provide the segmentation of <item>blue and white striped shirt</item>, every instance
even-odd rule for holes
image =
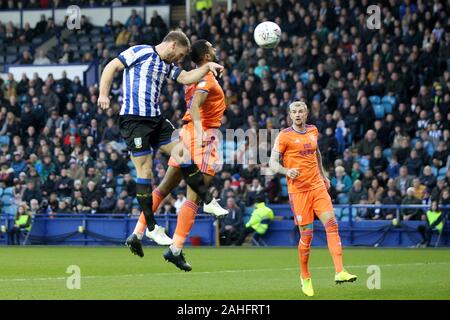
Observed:
[[[145,117],[155,117],[161,115],[159,104],[159,99],[162,86],[166,78],[171,79],[175,81],[181,72],[183,70],[173,64],[169,64],[162,60],[156,51],[154,47],[147,45],[137,45],[126,50],[119,54],[118,59],[124,64],[125,68],[123,75],[123,103],[120,111],[120,115],[133,115]]]

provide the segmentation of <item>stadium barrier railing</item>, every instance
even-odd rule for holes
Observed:
[[[401,209],[419,209],[425,213],[430,207],[426,205],[412,205],[408,206],[396,205],[352,205],[334,205],[339,223],[339,228],[342,242],[344,246],[388,246],[395,247],[399,246],[408,247],[414,246],[421,241],[421,237],[417,230],[418,226],[427,222],[423,221],[402,221],[401,216]],[[27,242],[31,244],[78,245],[122,245],[128,235],[132,233],[138,217],[125,214],[75,214],[35,215],[32,228]],[[297,246],[299,237],[298,229],[295,225],[289,205],[270,205],[276,216],[269,229],[263,238],[265,243],[270,246]],[[216,225],[215,220],[211,215],[198,214],[193,229],[189,236],[201,238],[201,245],[211,246],[216,245]],[[396,210],[396,220],[370,220],[356,219],[358,209],[385,209]],[[14,223],[14,218],[2,212],[0,216],[0,244],[8,244],[7,231]],[[158,224],[165,227],[169,235],[173,235],[176,225],[176,215],[172,214],[157,215]],[[317,219],[314,223],[314,229],[313,246],[326,246],[326,235],[322,224]],[[440,240],[440,246],[449,246],[450,225],[446,224]],[[445,215],[450,210],[450,206],[440,207]],[[155,245],[151,241],[144,240],[146,245]],[[437,233],[431,242],[436,243]],[[188,238],[187,244],[191,243]]]

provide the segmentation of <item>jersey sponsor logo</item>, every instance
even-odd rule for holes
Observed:
[[[315,141],[315,136],[310,136],[311,141],[315,142],[313,141]]]
[[[307,156],[315,153],[315,150],[313,149],[311,144],[309,143],[305,143],[307,144],[303,144],[303,146],[305,150],[300,151],[299,154],[302,156]]]
[[[315,150],[303,150],[305,151],[301,151],[298,153],[302,156],[306,156],[311,155],[315,153]]]
[[[135,148],[138,149],[142,148],[142,138],[140,137],[136,137],[138,138],[134,138],[134,140]]]

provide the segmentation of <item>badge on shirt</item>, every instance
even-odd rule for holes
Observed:
[[[142,148],[142,138],[140,137],[136,138],[134,138],[134,140],[135,148],[138,149]]]

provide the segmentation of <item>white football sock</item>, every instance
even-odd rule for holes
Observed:
[[[182,249],[177,247],[173,244],[171,245],[169,246],[171,247],[169,247],[172,252],[175,256],[177,256],[181,253]]]
[[[136,235],[139,240],[142,240],[144,235],[144,233],[135,232],[134,234]]]

